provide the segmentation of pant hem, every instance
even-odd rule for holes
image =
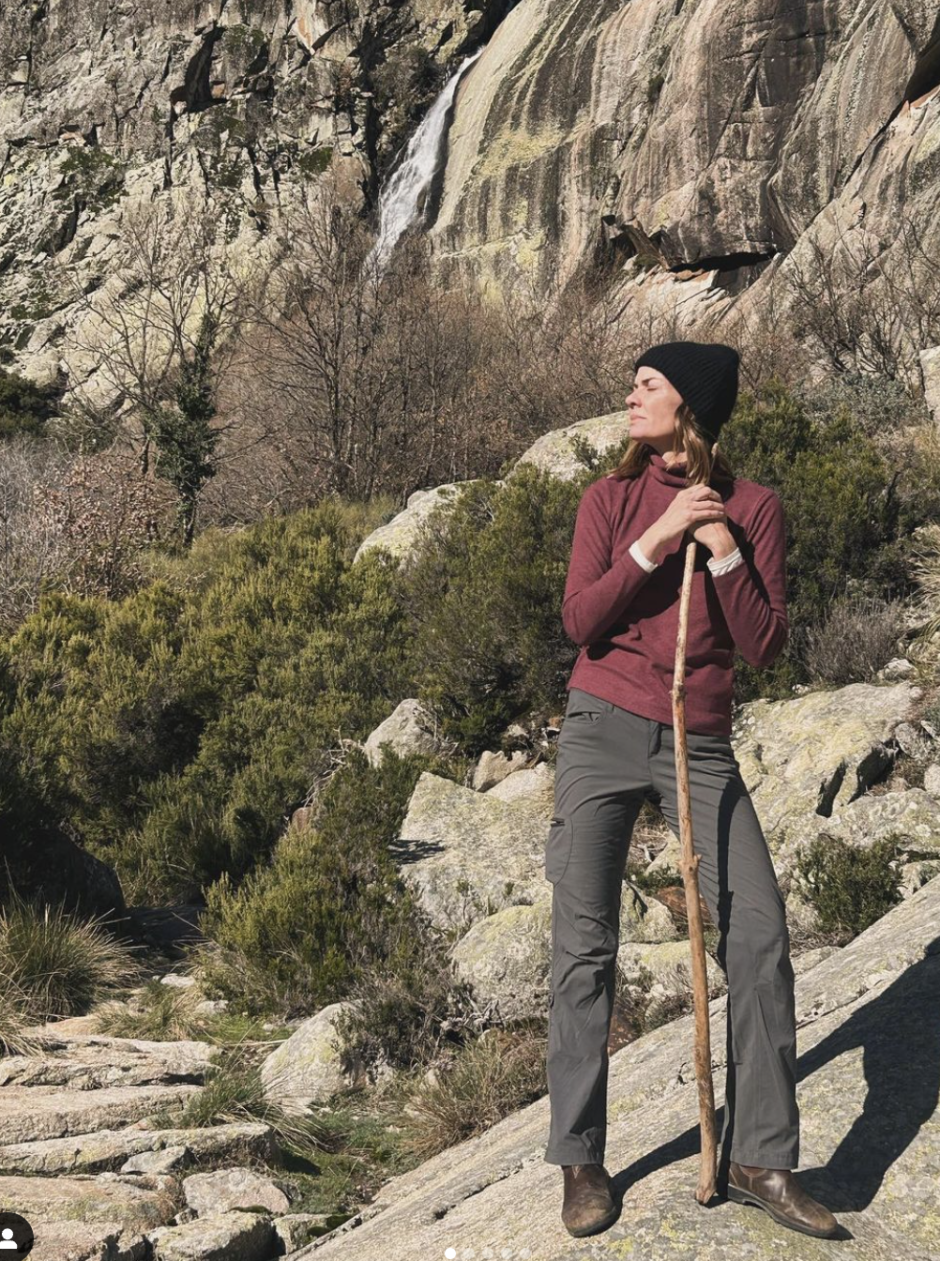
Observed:
[[[546,1151],[543,1158],[545,1162],[558,1165],[589,1164],[593,1163],[604,1164],[604,1153],[588,1152],[583,1149],[561,1154],[556,1151]]]
[[[730,1159],[740,1164],[770,1168],[796,1169],[798,1163],[798,1152],[768,1152],[752,1151],[743,1153],[732,1150],[730,1154]]]

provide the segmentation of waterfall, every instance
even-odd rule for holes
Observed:
[[[403,157],[381,192],[379,200],[379,237],[366,259],[366,269],[375,266],[381,272],[398,239],[415,217],[420,199],[429,186],[437,168],[438,156],[447,115],[459,82],[465,71],[482,53],[483,47],[464,59],[449,79],[409,140]]]

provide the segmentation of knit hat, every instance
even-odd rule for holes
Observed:
[[[644,365],[654,368],[666,377],[690,407],[698,424],[715,441],[723,424],[730,416],[737,398],[739,354],[732,347],[719,343],[700,343],[692,341],[675,341],[654,345],[635,361],[635,371]]]

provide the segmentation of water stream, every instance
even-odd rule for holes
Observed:
[[[379,236],[364,264],[368,270],[374,267],[381,274],[398,239],[417,215],[419,206],[437,169],[448,113],[459,82],[466,71],[483,51],[482,47],[463,60],[449,79],[408,141],[404,155],[381,191],[379,201]]]

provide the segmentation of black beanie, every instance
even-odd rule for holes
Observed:
[[[700,343],[692,341],[675,341],[654,345],[635,361],[635,371],[644,365],[654,368],[666,377],[690,407],[698,424],[714,441],[733,410],[737,396],[739,355],[733,347],[719,343]]]

